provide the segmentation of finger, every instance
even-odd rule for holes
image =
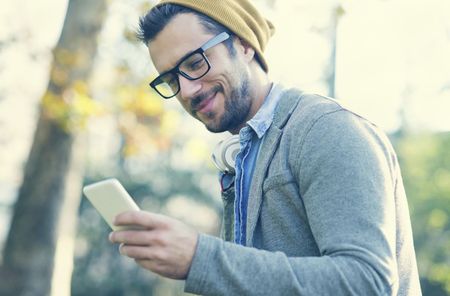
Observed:
[[[142,226],[151,229],[159,227],[165,225],[165,221],[167,221],[167,217],[163,215],[148,212],[144,211],[128,211],[119,214],[115,217],[114,222],[115,226],[133,225]]]
[[[109,240],[113,243],[123,243],[131,245],[151,245],[152,243],[155,239],[156,234],[152,231],[146,231],[142,230],[140,231],[129,230],[125,231],[115,231],[110,233],[109,236]]]

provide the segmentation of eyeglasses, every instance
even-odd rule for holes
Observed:
[[[190,81],[199,79],[206,75],[211,68],[211,65],[205,54],[205,51],[227,40],[230,36],[227,32],[222,32],[209,40],[202,46],[193,52],[189,53],[180,60],[176,66],[160,75],[148,84],[160,95],[166,99],[172,98],[178,94],[180,90],[180,86],[178,73]]]

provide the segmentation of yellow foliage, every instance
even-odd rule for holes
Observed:
[[[55,119],[61,119],[66,117],[68,112],[67,104],[65,102],[62,98],[61,96],[57,96],[57,95],[49,91],[47,91],[44,95],[42,99],[42,106],[44,109],[45,114],[50,118]]]
[[[209,159],[210,155],[209,150],[210,152],[209,147],[207,143],[204,140],[197,137],[198,138],[193,138],[187,141],[186,146],[186,153],[195,159],[199,161],[204,161]]]
[[[116,96],[119,115],[119,120],[122,132],[125,137],[125,148],[122,152],[127,156],[133,156],[143,154],[147,154],[151,151],[159,151],[168,150],[171,146],[171,138],[177,130],[179,119],[177,112],[164,109],[164,100],[148,87],[148,83],[140,85],[123,85],[116,88]]]
[[[101,105],[88,96],[88,87],[83,81],[76,81],[71,87],[66,89],[62,95],[57,95],[48,90],[43,96],[42,103],[43,111],[47,117],[56,121],[62,128],[68,132],[74,131],[78,129],[84,129],[89,118],[95,115],[101,115],[105,109]]]
[[[450,192],[450,170],[448,169],[440,169],[436,171],[434,175],[434,181],[436,185],[444,191]]]
[[[139,151],[139,147],[134,143],[127,142],[127,145],[124,146],[122,150],[123,155],[126,157],[131,157],[129,156],[137,155]]]
[[[75,61],[74,55],[73,53],[66,49],[62,48],[59,47],[54,50],[54,57],[57,63],[61,65],[67,65],[69,66],[74,64],[74,59]]]
[[[121,108],[125,111],[129,111],[134,113],[139,116],[144,116],[155,117],[159,116],[163,113],[164,109],[163,103],[161,99],[157,97],[148,89],[128,87],[123,87],[118,90],[119,100],[119,104]]]
[[[69,77],[67,71],[59,67],[55,66],[54,66],[51,71],[50,76],[51,81],[56,85],[61,87],[67,83]]]
[[[103,113],[102,111],[103,111],[102,107],[96,102],[86,95],[85,94],[75,93],[74,95],[74,99],[72,105],[72,113],[73,113],[78,116],[85,117],[89,117],[92,115],[99,115]]]
[[[173,110],[168,110],[162,115],[160,125],[160,133],[165,136],[171,136],[176,133],[178,128],[180,124],[180,115],[177,111]]]
[[[162,100],[158,98],[157,100],[156,98],[149,93],[147,92],[140,92],[137,94],[136,101],[136,106],[139,111],[141,111],[141,114],[149,116],[159,116],[164,111],[163,104]]]
[[[85,81],[78,80],[74,82],[72,86],[72,90],[78,93],[83,94],[87,94],[89,90],[89,88]]]
[[[430,271],[430,279],[437,282],[445,283],[444,286],[448,293],[449,291],[450,293],[450,266],[444,263],[445,264],[437,264],[433,266],[432,267]]]
[[[432,228],[441,228],[445,226],[448,220],[448,218],[447,213],[440,209],[434,209],[430,214],[429,216],[428,223]]]

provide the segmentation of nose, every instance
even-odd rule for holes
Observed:
[[[182,99],[185,100],[194,97],[201,90],[202,86],[201,81],[200,79],[196,80],[190,80],[181,75],[179,75],[180,93]]]

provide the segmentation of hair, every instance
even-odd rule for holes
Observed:
[[[180,14],[190,13],[197,16],[206,32],[216,35],[225,32],[229,34],[231,38],[227,39],[224,43],[232,57],[236,54],[236,50],[233,45],[233,40],[234,34],[229,29],[208,16],[190,8],[184,6],[168,3],[170,4],[164,4],[153,8],[145,15],[139,19],[139,28],[137,32],[137,38],[147,46],[149,42],[155,39],[156,37],[174,17]]]

